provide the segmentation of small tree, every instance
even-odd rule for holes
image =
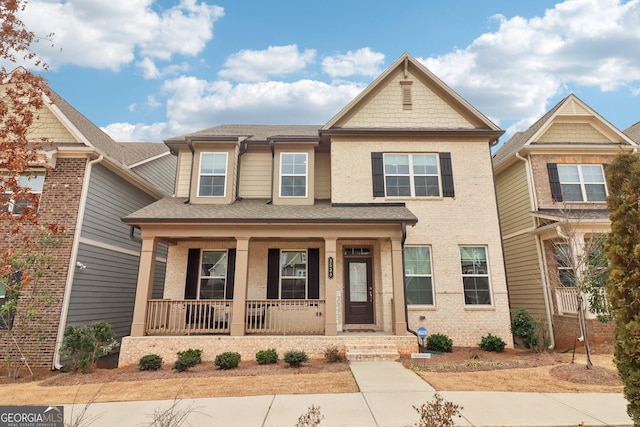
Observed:
[[[69,326],[65,329],[64,336],[64,340],[60,350],[62,355],[72,359],[72,370],[84,373],[92,372],[95,368],[96,361],[101,357],[107,355],[119,346],[108,322],[95,322],[90,326],[86,325],[80,326]]]

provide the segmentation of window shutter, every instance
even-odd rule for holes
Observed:
[[[320,273],[319,264],[319,248],[309,248],[307,258],[308,265],[307,266],[307,270],[308,278],[307,276],[308,288],[308,299],[319,299],[320,295],[319,290],[319,277]]]
[[[443,197],[455,197],[454,185],[452,167],[451,156],[451,152],[443,152],[439,154],[441,174],[442,181]]]
[[[233,299],[234,287],[235,272],[236,250],[235,248],[228,249],[227,263],[226,286],[226,292],[225,292],[227,300]]]
[[[197,299],[197,292],[199,276],[200,264],[200,248],[190,248],[188,254],[187,273],[185,287],[185,299]]]
[[[373,197],[385,197],[384,178],[384,168],[383,153],[379,152],[372,152],[371,155],[372,170],[373,192]]]
[[[557,163],[547,163],[547,167],[550,185],[552,197],[553,201],[559,202],[563,202],[562,189],[560,183],[557,167]]]
[[[280,249],[269,249],[268,252],[267,291],[267,299],[278,299],[279,295],[279,291],[280,261]]]

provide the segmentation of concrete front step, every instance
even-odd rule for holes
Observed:
[[[346,355],[347,361],[396,361],[400,360],[400,356],[398,352],[395,344],[345,344]]]

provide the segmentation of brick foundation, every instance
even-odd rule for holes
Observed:
[[[576,345],[581,348],[584,344],[576,341],[576,339],[581,336],[578,320],[576,316],[569,316],[553,315],[553,323],[555,343],[555,348],[558,352],[573,348]],[[600,344],[613,342],[613,334],[614,326],[613,322],[603,323],[593,319],[586,320],[589,343],[592,346]]]

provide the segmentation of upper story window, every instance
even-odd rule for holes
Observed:
[[[200,162],[198,193],[198,197],[225,197],[226,193],[226,182],[228,158],[228,153],[201,153]]]
[[[491,305],[491,296],[486,247],[478,246],[466,246],[460,248],[460,255],[465,305]]]
[[[549,163],[547,165],[549,176],[553,200],[555,201],[576,202],[605,202],[607,194],[603,169],[601,165],[597,164],[591,164],[573,165]]]
[[[28,188],[33,198],[28,199],[12,197],[12,192],[6,189],[4,194],[8,196],[8,201],[3,207],[3,212],[11,212],[14,214],[21,214],[26,206],[31,206],[34,200],[39,201],[43,188],[45,176],[45,171],[37,171],[27,175],[21,175],[18,179],[18,185],[22,188]]]
[[[308,153],[281,153],[280,158],[280,197],[307,197],[307,191],[308,157]]]
[[[404,263],[406,286],[406,298],[408,304],[417,304],[434,305],[433,290],[431,252],[430,246],[408,246],[404,248]]]

